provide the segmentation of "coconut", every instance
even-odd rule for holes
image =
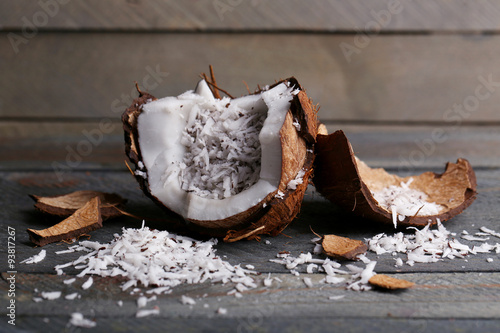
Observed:
[[[139,96],[122,116],[125,131],[126,153],[131,162],[135,164],[135,176],[145,194],[172,215],[184,221],[190,229],[213,236],[222,237],[227,241],[256,238],[260,234],[277,235],[295,218],[299,211],[312,169],[314,156],[313,151],[317,130],[316,110],[296,79],[292,77],[240,98],[221,97],[211,89],[214,85],[214,81],[201,80],[194,89],[175,97],[156,98],[139,90]]]
[[[464,159],[458,159],[456,163],[447,163],[445,170],[442,174],[427,172],[413,176],[403,178],[387,172],[382,168],[372,169],[354,155],[351,145],[342,131],[337,131],[329,135],[319,134],[317,137],[314,182],[316,189],[329,200],[347,210],[366,218],[390,224],[408,226],[422,226],[448,220],[459,214],[475,200],[477,184],[475,174],[469,162]]]

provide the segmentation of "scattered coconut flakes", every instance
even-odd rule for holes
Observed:
[[[122,300],[118,300],[117,303],[118,306],[121,307],[123,306],[123,301]]]
[[[69,278],[71,279],[67,279],[62,282],[67,285],[74,283],[76,280],[76,278]]]
[[[28,258],[20,262],[23,263],[28,264],[32,264],[40,262],[45,259],[46,255],[46,250],[42,249],[38,254]]]
[[[500,244],[493,245],[486,243],[481,244],[481,246],[474,246],[472,249],[468,246],[451,237],[452,235],[442,224],[438,219],[436,229],[431,229],[430,224],[419,230],[419,229],[412,227],[407,228],[410,230],[415,230],[414,234],[407,235],[400,232],[390,236],[383,234],[379,234],[367,240],[369,250],[378,254],[391,253],[406,253],[408,261],[405,263],[412,267],[416,262],[423,263],[432,263],[447,259],[465,258],[466,256],[479,253],[500,252]],[[469,235],[462,233],[464,236]]]
[[[275,196],[275,197],[279,199],[283,199],[284,197],[284,193],[282,191],[278,190]]]
[[[494,261],[493,258],[487,258],[486,261],[490,263]]]
[[[268,277],[263,280],[263,282],[264,286],[269,287],[271,287],[273,279],[271,277],[271,273],[269,273]]]
[[[269,240],[265,240],[265,244],[268,245],[272,244],[271,243]]]
[[[36,303],[42,302],[43,300],[43,298],[39,297],[33,297],[32,300]]]
[[[329,296],[329,298],[327,299],[332,300],[339,300],[345,297],[345,295],[337,295],[333,296]]]
[[[396,261],[395,264],[396,267],[402,267],[404,264],[401,258],[396,258],[395,261]]]
[[[54,291],[50,292],[41,292],[41,297],[46,300],[54,300],[60,298],[62,293],[61,291]]]
[[[141,318],[153,315],[159,315],[160,313],[160,311],[159,307],[156,306],[152,309],[141,309],[136,312],[136,318]]]
[[[142,308],[146,306],[148,302],[148,301],[147,297],[143,296],[142,296],[137,299],[137,306],[138,308]]]
[[[307,287],[312,288],[313,286],[313,284],[311,278],[307,277],[304,277],[303,280],[304,283]]]
[[[145,286],[167,287],[161,291],[167,293],[172,288],[183,283],[192,284],[208,281],[224,283],[231,282],[238,283],[247,288],[256,288],[255,280],[247,274],[256,274],[254,270],[245,269],[237,265],[233,265],[216,256],[214,247],[217,243],[216,238],[205,242],[195,240],[191,238],[172,234],[166,231],[152,230],[144,226],[140,229],[122,228],[122,235],[114,234],[115,238],[110,243],[104,244],[88,241],[81,241],[75,251],[85,251],[89,253],[67,264],[55,266],[60,269],[70,266],[79,267],[83,270],[76,276],[81,277],[88,274],[103,276],[122,276],[127,279],[122,286],[122,291],[140,283]]]
[[[196,302],[193,298],[183,295],[181,297],[181,303],[185,305],[195,305],[196,303]]]
[[[244,266],[246,267],[246,268],[250,270],[254,270],[256,268],[252,265],[248,264]]]
[[[81,313],[76,312],[71,314],[71,318],[69,322],[71,325],[79,327],[88,328],[92,328],[96,326],[96,322],[89,319],[84,318],[84,317],[82,313]]]
[[[500,233],[497,232],[484,226],[479,229],[483,232],[499,238],[500,238]]]
[[[226,315],[228,311],[226,310],[228,309],[220,307],[219,309],[218,307],[217,313],[221,315]]]
[[[64,254],[71,253],[75,252],[75,249],[71,247],[70,248],[66,250],[57,251],[54,253],[58,255],[60,254]]]
[[[409,178],[407,182],[401,182],[399,186],[392,185],[381,190],[372,192],[372,194],[376,201],[383,207],[392,213],[392,216],[394,227],[397,228],[397,221],[403,221],[408,216],[422,216],[437,215],[443,208],[442,206],[433,202],[425,201],[428,197],[425,193],[411,188],[408,186],[413,182],[413,178]]]
[[[93,283],[93,278],[91,277],[89,277],[87,281],[82,284],[81,288],[84,290],[85,290],[91,287]]]
[[[471,235],[466,234],[461,236],[461,238],[462,238],[469,241],[486,241],[490,239],[489,237],[476,237]]]
[[[76,299],[79,295],[76,291],[75,293],[72,293],[65,296],[65,299],[68,300],[72,300]]]

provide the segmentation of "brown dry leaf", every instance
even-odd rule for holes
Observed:
[[[393,290],[400,289],[406,289],[412,287],[415,283],[406,280],[395,278],[382,274],[376,274],[371,278],[369,279],[369,283],[377,287]]]
[[[47,244],[59,241],[71,239],[102,227],[102,221],[99,197],[94,197],[72,215],[61,222],[49,228],[41,230],[27,229],[31,241],[39,246],[43,246]]]
[[[41,211],[53,215],[67,217],[74,213],[77,210],[81,208],[93,198],[98,197],[101,202],[101,214],[104,219],[121,216],[122,214],[117,208],[122,209],[126,200],[114,193],[107,193],[87,190],[85,191],[78,191],[63,195],[48,197],[42,197],[34,195],[30,195],[36,202],[35,207]]]
[[[334,235],[325,235],[323,238],[322,245],[324,253],[332,257],[342,260],[355,260],[357,255],[367,252],[367,246],[364,242]]]

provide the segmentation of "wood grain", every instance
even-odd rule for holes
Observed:
[[[340,47],[344,43],[355,45],[356,35],[281,34],[166,34],[146,33],[140,34],[118,33],[40,33],[15,54],[4,34],[0,34],[0,70],[3,74],[0,83],[0,117],[39,117],[74,117],[79,118],[118,117],[136,95],[134,81],[157,97],[175,95],[195,87],[199,73],[208,71],[208,64],[214,65],[218,83],[236,96],[247,93],[243,80],[253,89],[259,84],[266,85],[278,79],[293,75],[297,77],[315,103],[320,103],[319,117],[324,121],[433,121],[453,124],[458,123],[499,121],[500,88],[500,36],[422,35],[372,36],[369,44],[350,55],[348,62]]]
[[[23,28],[25,21],[46,23],[38,28],[42,30],[104,30],[215,31],[313,31],[317,32],[350,31],[374,27],[370,22],[382,22],[379,26],[382,31],[447,31],[457,32],[498,31],[500,24],[500,5],[497,1],[489,0],[467,1],[426,1],[408,0],[392,1],[374,0],[370,1],[360,0],[343,1],[339,0],[285,1],[254,0],[250,1],[232,0],[200,1],[143,1],[137,0],[106,2],[95,0],[44,0],[42,4],[53,4],[44,6],[37,2],[26,0],[20,0],[13,2],[0,2],[0,20],[3,30],[17,31]],[[40,13],[48,13],[46,22]]]

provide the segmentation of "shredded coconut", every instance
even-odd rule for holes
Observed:
[[[254,279],[247,274],[255,274],[255,271],[230,264],[216,255],[213,246],[217,243],[216,239],[203,242],[187,237],[172,234],[166,231],[152,230],[144,226],[140,229],[122,228],[122,235],[115,234],[115,238],[110,243],[104,244],[88,241],[81,241],[76,251],[89,252],[69,264],[56,266],[56,270],[71,266],[83,270],[76,276],[81,277],[86,275],[111,276],[124,276],[127,280],[121,287],[125,290],[140,283],[147,287],[153,285],[159,288],[164,287],[158,293],[168,293],[172,287],[185,283],[189,284],[202,283],[208,280],[221,283],[232,282],[239,284],[247,288],[257,288]],[[81,287],[90,287],[92,283],[91,277]]]
[[[41,292],[41,297],[46,300],[54,300],[60,298],[62,293],[61,291],[54,291],[50,292]]]
[[[428,197],[425,193],[411,188],[409,186],[412,182],[414,178],[410,178],[407,182],[401,182],[400,186],[391,185],[379,191],[371,192],[376,201],[383,207],[392,213],[392,217],[394,226],[396,229],[398,220],[403,221],[408,216],[425,216],[438,214],[441,210],[442,206],[435,203],[426,201]]]
[[[38,254],[28,258],[20,262],[23,263],[28,264],[32,264],[40,262],[45,259],[46,255],[46,250],[42,249]]]
[[[228,309],[220,307],[219,309],[218,307],[217,313],[221,315],[226,315],[228,311],[226,310]]]
[[[159,315],[160,313],[160,311],[159,307],[156,306],[152,309],[141,309],[136,312],[136,318],[141,318],[153,315]]]
[[[468,255],[479,253],[488,253],[491,251],[500,251],[500,244],[493,245],[485,243],[480,246],[473,246],[472,250],[468,245],[460,243],[457,239],[453,238],[450,232],[438,221],[436,229],[431,229],[429,224],[420,230],[411,226],[407,229],[414,230],[414,234],[404,234],[400,232],[390,236],[383,233],[366,240],[370,251],[374,252],[378,255],[388,253],[403,253],[407,255],[407,259],[406,264],[412,266],[416,263],[431,263],[440,261],[446,259],[464,258]]]
[[[92,328],[96,326],[96,322],[89,319],[84,318],[84,317],[82,313],[81,313],[76,312],[71,314],[71,318],[69,322],[71,325],[79,327],[88,328]]]
[[[77,298],[78,296],[79,298],[79,294],[76,292],[74,293],[72,293],[65,296],[65,299],[68,300],[73,300]]]
[[[296,178],[288,182],[287,187],[287,189],[291,189],[294,190],[298,187],[296,186],[303,183],[303,178],[305,174],[305,170],[302,169],[297,173]]]
[[[93,283],[93,278],[91,277],[89,277],[87,281],[83,283],[81,287],[85,290],[91,287]]]
[[[181,303],[185,305],[195,305],[196,303],[196,302],[193,298],[183,295],[181,297]]]
[[[223,199],[239,193],[255,184],[259,180],[261,165],[261,150],[259,135],[267,115],[267,109],[255,107],[248,111],[243,109],[236,105],[231,105],[229,98],[223,98],[210,104],[206,103],[201,107],[195,106],[191,112],[189,120],[180,143],[186,147],[183,162],[180,167],[179,179],[183,190],[196,193],[198,196],[215,199]]]

